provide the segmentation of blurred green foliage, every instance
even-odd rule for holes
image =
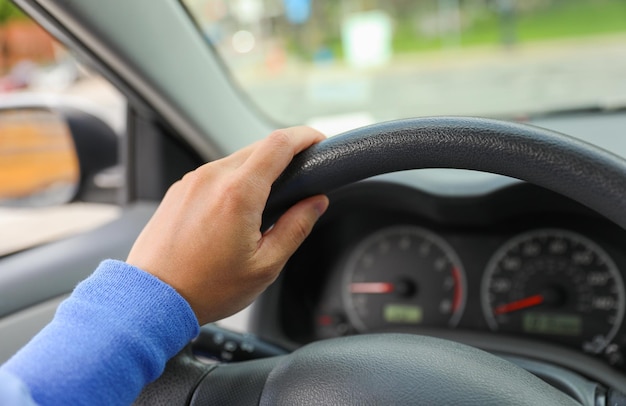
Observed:
[[[24,18],[25,16],[22,11],[9,0],[0,0],[0,26],[11,20]]]
[[[306,24],[294,26],[283,20],[274,21],[274,34],[285,40],[290,53],[311,60],[320,49],[328,49],[336,58],[341,58],[343,53],[341,28],[343,20],[352,13],[377,9],[386,11],[393,20],[392,48],[394,53],[410,53],[447,48],[478,46],[512,46],[529,42],[618,33],[626,33],[626,0],[381,0],[317,0],[312,3],[311,17]]]
[[[519,41],[572,37],[621,32],[626,32],[626,1],[622,0],[569,0],[560,2],[558,7],[553,7],[535,15],[521,16],[518,23]]]
[[[437,16],[442,10],[437,8],[441,3],[435,0],[422,2],[422,8],[411,13],[406,10],[395,15],[396,23],[393,41],[394,52],[410,52],[440,48],[448,45],[461,46],[484,45],[495,45],[513,42],[518,43],[616,33],[626,33],[626,0],[554,0],[532,1],[521,0],[513,1],[515,11],[509,15],[504,15],[498,5],[498,0],[484,1],[459,0],[460,29],[455,32],[443,31],[435,35],[425,34],[423,28],[425,16]],[[430,8],[425,5],[430,4]]]

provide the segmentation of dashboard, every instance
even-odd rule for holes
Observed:
[[[583,206],[552,192],[530,184],[502,177],[490,184],[498,186],[472,194],[434,193],[389,180],[390,177],[359,182],[330,194],[331,206],[312,234],[287,265],[277,285],[270,294],[275,297],[277,328],[285,341],[295,346],[326,338],[376,332],[403,332],[440,335],[453,332],[458,335],[480,333],[481,340],[511,339],[531,353],[538,343],[567,348],[625,372],[626,327],[623,319],[626,306],[624,282],[626,278],[626,232]],[[445,183],[445,173],[441,171],[441,182]],[[455,179],[464,171],[455,171]]]

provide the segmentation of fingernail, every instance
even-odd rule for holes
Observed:
[[[321,198],[323,199],[318,199],[318,200],[314,205],[314,209],[316,210],[318,217],[320,217],[324,214],[327,209],[329,205],[329,201],[328,198]]]

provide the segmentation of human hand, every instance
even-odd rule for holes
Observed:
[[[127,259],[128,263],[152,274],[174,288],[189,302],[200,324],[215,321],[233,314],[247,306],[275,280],[289,258],[309,234],[316,221],[328,207],[328,197],[321,195],[312,197],[299,202],[284,213],[271,229],[261,234],[262,214],[273,183],[296,154],[325,138],[321,133],[306,127],[293,127],[275,131],[266,138],[227,157],[204,165],[189,173],[170,187],[157,210],[135,242]]]

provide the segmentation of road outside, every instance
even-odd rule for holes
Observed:
[[[359,71],[337,66],[287,66],[282,74],[261,76],[253,70],[240,72],[239,79],[242,86],[261,109],[277,121],[290,124],[327,121],[340,116],[358,113],[368,115],[371,121],[384,121],[398,118],[435,115],[481,115],[493,117],[520,117],[552,111],[595,107],[612,109],[626,105],[626,82],[623,78],[626,67],[626,35],[612,35],[585,39],[563,40],[528,44],[511,49],[484,47],[433,52],[396,57],[391,64],[380,68]]]

